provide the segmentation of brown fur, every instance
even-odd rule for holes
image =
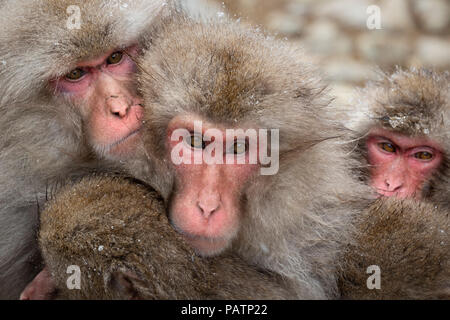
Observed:
[[[35,231],[37,224],[37,207],[45,202],[46,190],[50,181],[67,176],[69,172],[78,171],[76,167],[95,167],[89,146],[84,139],[84,125],[77,108],[67,107],[63,97],[55,97],[48,81],[69,72],[80,60],[92,58],[114,48],[122,48],[141,41],[160,9],[162,1],[150,0],[120,1],[122,7],[117,6],[118,2],[103,0],[84,1],[80,0],[7,0],[2,2],[0,18],[0,108],[1,115],[0,122],[1,133],[0,138],[0,216],[0,298],[18,298],[20,292],[40,268]],[[81,10],[82,25],[80,30],[70,30],[66,28],[68,16],[65,9],[70,5],[78,5]]]
[[[94,177],[82,179],[79,183],[64,188],[48,205],[41,216],[41,227],[39,239],[45,261],[57,285],[58,291],[57,297],[61,299],[256,299],[287,299],[294,296],[286,288],[281,278],[267,272],[258,271],[255,267],[249,266],[236,256],[228,255],[223,257],[207,259],[198,257],[170,226],[166,216],[162,200],[156,192],[144,186],[125,179],[110,177]],[[67,290],[66,281],[69,276],[66,271],[69,265],[78,265],[81,271],[81,290]]]
[[[370,193],[349,171],[356,164],[348,156],[350,150],[345,142],[347,132],[333,119],[334,111],[329,105],[330,100],[317,72],[305,61],[303,52],[288,43],[274,40],[258,32],[226,21],[201,24],[176,15],[161,23],[144,57],[139,61],[142,71],[139,79],[146,106],[146,151],[142,161],[128,162],[130,172],[146,179],[168,202],[174,186],[174,176],[164,141],[168,122],[177,115],[193,113],[221,125],[232,127],[275,128],[280,130],[280,170],[275,176],[258,176],[245,187],[242,197],[241,227],[231,249],[246,261],[286,277],[294,284],[299,298],[329,298],[337,295],[336,272],[336,259],[351,235],[351,220],[365,205],[364,198]],[[150,171],[145,175],[140,175],[148,160]]]
[[[348,248],[343,260],[343,271],[340,283],[340,289],[344,299],[450,299],[450,212],[447,208],[443,210],[423,201],[407,200],[399,200],[392,198],[381,198],[374,203],[369,210],[365,211],[357,220],[358,233],[354,244]],[[377,265],[381,270],[381,289],[368,290],[366,283],[367,279],[370,275],[366,273],[366,269],[372,265]]]

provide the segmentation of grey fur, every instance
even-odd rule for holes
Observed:
[[[49,182],[63,178],[70,172],[86,171],[77,167],[96,167],[84,140],[83,123],[77,109],[67,106],[63,97],[55,97],[48,84],[50,80],[63,75],[73,68],[78,61],[95,57],[111,49],[124,47],[134,43],[140,42],[164,4],[163,0],[148,0],[122,1],[96,0],[87,1],[75,0],[60,1],[46,0],[7,0],[1,5],[0,20],[0,111],[2,115],[0,119],[0,213],[0,299],[15,299],[40,268],[35,231],[38,219],[37,206],[45,201],[46,190]],[[82,25],[80,30],[70,30],[65,26],[69,16],[65,9],[70,5],[78,5],[81,10]]]

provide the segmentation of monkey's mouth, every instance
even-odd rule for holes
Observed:
[[[404,192],[398,191],[390,191],[382,189],[377,189],[377,193],[381,196],[379,197],[388,197],[407,198],[415,198],[416,196],[416,194],[408,194]]]
[[[127,141],[135,136],[137,136],[140,132],[142,127],[139,127],[139,128],[133,131],[124,137],[113,143],[108,147],[111,149]]]
[[[377,193],[381,196],[386,196],[388,197],[396,195],[399,192],[397,191],[390,191],[382,189],[377,189]]]
[[[197,253],[203,256],[209,256],[213,255],[218,254],[228,247],[228,245],[231,241],[227,238],[223,237],[210,237],[199,235],[192,234],[188,233],[173,225],[175,230],[182,235],[185,240],[191,247],[195,249]]]

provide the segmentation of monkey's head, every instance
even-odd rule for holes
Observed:
[[[0,75],[1,83],[5,85],[0,89],[2,105],[43,100],[41,104],[52,104],[61,106],[68,102],[79,114],[89,146],[100,156],[124,158],[135,149],[141,124],[142,111],[141,100],[137,93],[134,82],[135,65],[133,59],[140,51],[143,38],[156,16],[160,13],[165,2],[161,0],[116,1],[96,0],[91,1],[75,0],[53,1],[30,0],[32,1],[7,1],[2,9],[0,38],[2,42],[0,50]]]
[[[300,152],[308,153],[308,147],[330,137],[333,126],[323,113],[319,119],[319,109],[327,107],[329,101],[323,94],[323,87],[309,64],[305,63],[302,52],[286,43],[266,39],[264,35],[231,23],[199,24],[179,16],[176,23],[166,24],[140,62],[142,69],[139,80],[146,107],[146,149],[163,163],[170,174],[165,176],[164,186],[157,188],[168,201],[170,219],[175,228],[203,255],[217,254],[227,248],[238,232],[249,196],[248,190],[262,185],[257,182],[264,179],[267,185],[277,177],[278,169],[284,166]],[[318,123],[327,123],[322,130],[316,130]]]
[[[450,118],[450,75],[446,73],[438,73],[423,69],[399,71],[390,76],[385,76],[380,81],[368,84],[359,94],[359,107],[367,111],[366,118],[358,129],[363,138],[363,147],[364,155],[370,166],[370,173],[372,184],[380,194],[385,196],[412,197],[420,197],[440,199],[449,199],[450,165],[449,161],[450,143],[450,135],[448,129]]]

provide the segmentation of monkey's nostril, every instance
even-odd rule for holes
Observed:
[[[200,212],[204,218],[208,219],[210,216],[216,212],[220,205],[218,203],[216,204],[206,204],[199,202],[197,202],[197,207],[199,208]]]

